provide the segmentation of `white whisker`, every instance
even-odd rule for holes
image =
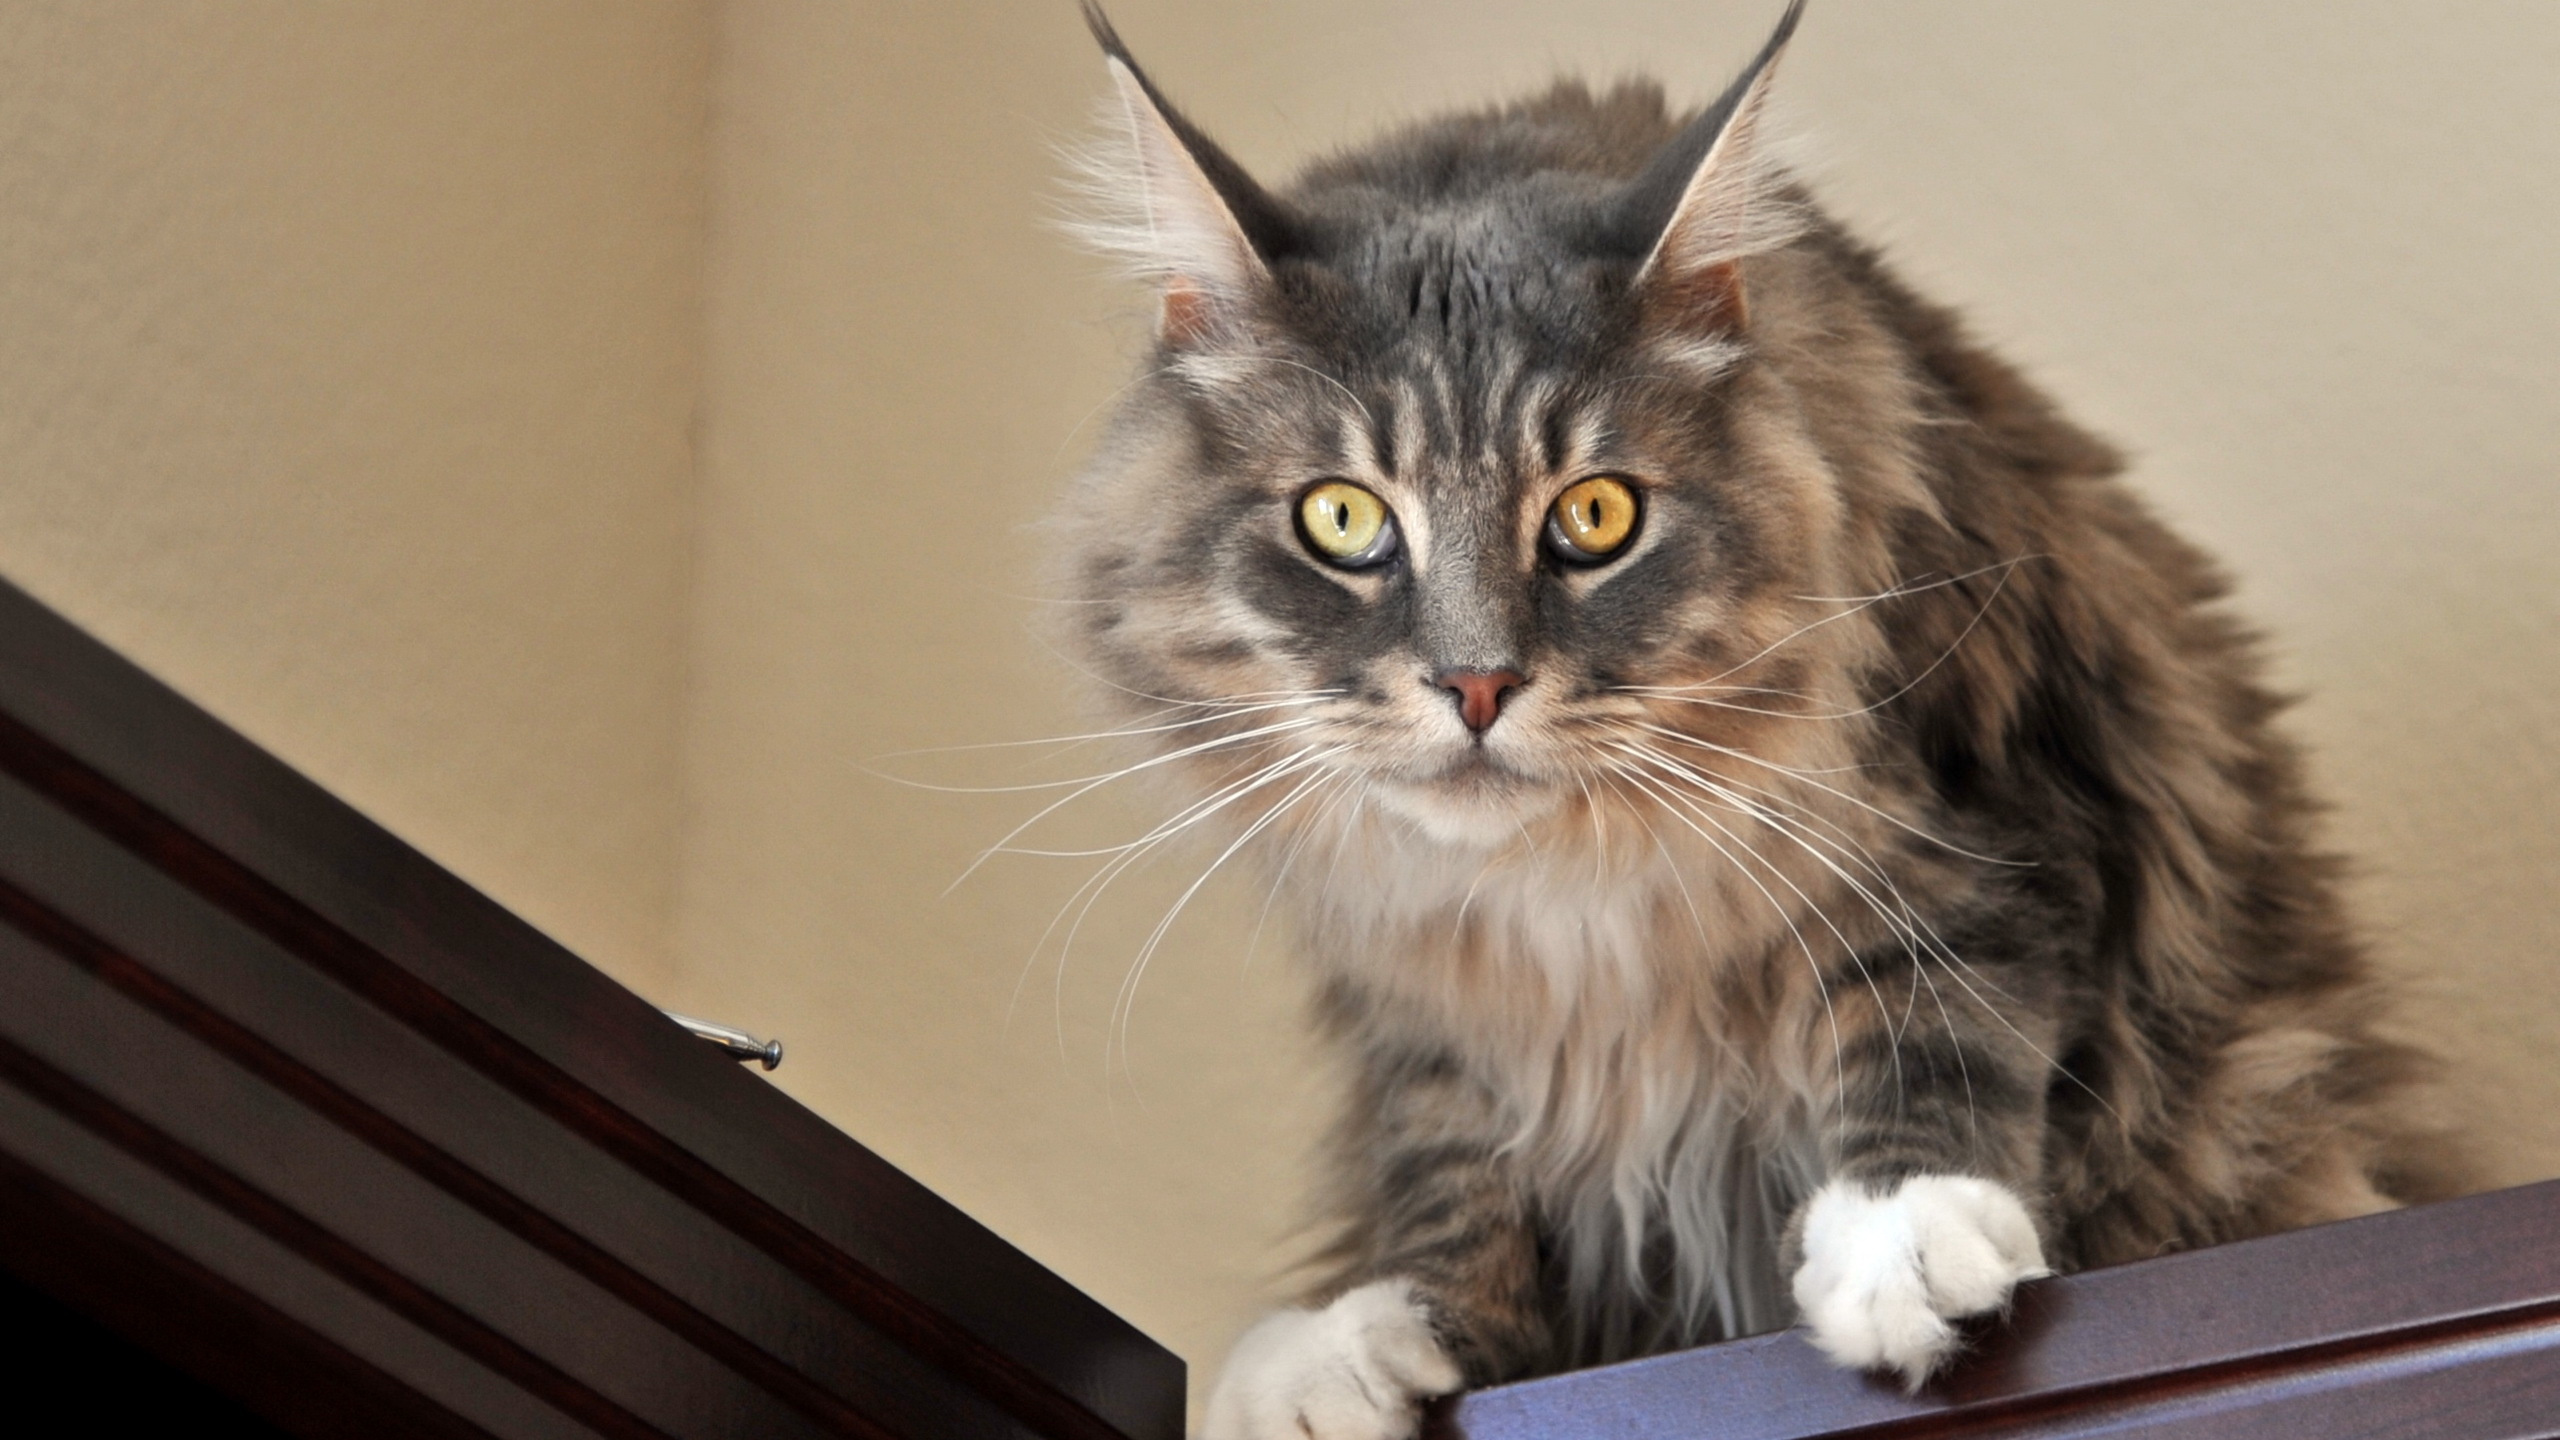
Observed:
[[[1860,847],[1860,862],[1892,892],[1896,905],[1890,908],[1868,888],[1815,847],[1808,828],[1770,807],[1755,804],[1690,767],[1679,766],[1693,782],[1753,812],[1776,833],[1792,841],[1858,895],[1901,940],[1918,973],[1935,994],[1934,982],[1928,981],[1927,967],[1933,960],[1986,1012],[2053,1072],[2062,1075],[2113,1115],[2113,1106],[2015,1025],[1968,977],[1970,973],[1998,991],[1936,933],[1900,893],[1882,867]],[[1659,763],[1679,765],[1668,757],[1649,751]],[[1969,1069],[1964,1076],[1970,1091]]]
[[[1687,885],[1681,868],[1658,832],[1644,816],[1641,808],[1630,803],[1631,814],[1654,841],[1656,848],[1682,897],[1691,916],[1702,947],[1712,949],[1714,943],[1708,934],[1703,918]],[[1619,787],[1616,767],[1612,766],[1599,771],[1599,777],[1626,799],[1625,791]]]
[[[1739,748],[1725,746],[1663,726],[1638,722],[1637,729],[1797,779],[1948,852],[1985,863],[2014,868],[2034,868],[2037,862],[2011,860],[1970,850],[1928,832],[1871,803],[1811,777],[1838,772],[1831,770],[1818,771],[1797,769],[1764,759]]]
[[[1063,986],[1065,969],[1082,926],[1104,893],[1117,878],[1176,836],[1277,777],[1309,753],[1302,751],[1270,764],[1192,804],[1126,846],[1113,847],[1110,858],[1073,891],[1035,941],[1024,977],[1072,910],[1075,915],[1059,945],[1053,999],[1063,1048]]]
[[[1351,793],[1350,786],[1338,784],[1300,828],[1273,877],[1249,940],[1243,967],[1250,969],[1257,957],[1259,944],[1271,912],[1300,854],[1319,828],[1347,794]],[[1340,778],[1342,772],[1329,772],[1327,778]]]
[[[1904,582],[1872,595],[1849,596],[1796,595],[1789,598],[1814,603],[1862,604],[1897,598],[1954,585],[1993,571],[2005,571],[2030,561],[2053,558],[2040,551],[1986,564],[1965,572],[1932,580]]]
[[[1840,603],[1851,607],[1807,623],[1711,678],[1690,686],[1654,687],[1670,693],[1709,689],[1814,630],[1851,617],[1886,601],[1958,584],[1986,573],[2000,571],[2000,578],[1970,623],[1922,673],[1882,700],[1842,716],[1865,714],[1909,691],[1937,669],[1972,632],[2004,588],[2010,573],[2019,565],[2046,556],[2027,555],[1986,565],[1957,575],[1931,581],[1899,585],[1877,595],[1862,597],[1831,597],[1801,596],[1795,598],[1815,603]]]
[[[1840,945],[1843,954],[1858,970],[1861,978],[1883,1007],[1883,996],[1858,947],[1841,930],[1826,910],[1781,869],[1720,822],[1691,805],[1692,812],[1732,840],[1795,895]],[[1621,753],[1671,769],[1684,778],[1696,779],[1669,757],[1643,747],[1620,746]],[[1900,1064],[1898,1054],[1895,1059],[1898,1087],[1900,1083]],[[1737,807],[1746,815],[1755,813],[1746,807]]]
[[[1114,1003],[1112,1028],[1116,1030],[1124,1057],[1127,1052],[1127,1036],[1136,990],[1152,957],[1189,902],[1225,862],[1293,806],[1325,777],[1320,768],[1323,762],[1342,752],[1343,746],[1298,756],[1289,769],[1263,782],[1264,786],[1300,769],[1319,766],[1318,773],[1302,780],[1253,822],[1213,859],[1179,896],[1149,934],[1128,971]],[[1106,1067],[1109,1046],[1106,1040]]]
[[[1169,763],[1247,741],[1306,728],[1321,723],[1313,717],[1302,717],[1179,748],[1093,779],[1036,812],[979,855],[944,890],[947,895],[996,854],[1008,852],[1013,841],[1063,807],[1113,781]]]
[[[1834,1046],[1838,1096],[1844,1108],[1846,1095],[1845,1056],[1837,1015],[1819,962],[1788,910],[1728,848],[1676,808],[1667,812],[1690,828],[1734,865],[1735,871],[1759,891],[1788,930],[1808,964],[1818,996],[1822,1000]],[[1660,798],[1667,798],[1668,791],[1659,787],[1661,783],[1638,769],[1624,769],[1620,771],[1630,782]]]
[[[888,760],[1000,750],[1046,747],[1072,747],[1090,742],[1171,733],[1259,712],[1320,703],[1339,695],[1339,691],[1314,691],[1250,704],[1220,704],[1219,712],[1164,724],[1132,726],[1070,735],[921,748],[891,752],[874,758]],[[965,787],[939,786],[876,771],[883,779],[924,789],[968,793]],[[1070,784],[1074,781],[1060,781],[1053,784]]]

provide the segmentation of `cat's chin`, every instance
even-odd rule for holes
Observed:
[[[1422,783],[1391,781],[1378,784],[1373,791],[1386,811],[1416,826],[1429,839],[1452,848],[1483,851],[1518,842],[1525,827],[1547,816],[1562,800],[1558,789],[1516,777],[1472,771],[1463,776]]]

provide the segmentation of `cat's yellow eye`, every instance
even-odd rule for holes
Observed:
[[[1363,487],[1343,481],[1326,481],[1313,486],[1301,497],[1298,510],[1299,529],[1307,544],[1322,558],[1346,568],[1364,568],[1384,562],[1395,553],[1397,537],[1392,515],[1383,500]]]
[[[1576,483],[1565,490],[1552,504],[1547,529],[1551,549],[1561,558],[1577,563],[1589,564],[1605,560],[1622,549],[1632,537],[1639,515],[1639,501],[1632,487],[1618,478],[1596,475]]]

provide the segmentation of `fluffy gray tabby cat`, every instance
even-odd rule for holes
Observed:
[[[2224,582],[2113,478],[2119,460],[1832,223],[1766,154],[1763,106],[1795,7],[1720,100],[1683,118],[1651,86],[1560,87],[1519,104],[1417,124],[1266,191],[1163,99],[1095,12],[1127,127],[1097,176],[1118,209],[1089,230],[1161,294],[1155,351],[1061,515],[1076,647],[1190,794],[1184,813],[1268,862],[1321,976],[1321,1021],[1357,1071],[1334,1153],[1336,1242],[1308,1302],[1249,1331],[1212,1394],[1210,1440],[1402,1436],[1421,1396],[1798,1321],[1838,1360],[1923,1381],[2021,1278],[2376,1210],[2438,1186],[2393,1108],[2411,1061],[2372,1033],[2375,1001],[2248,637],[2218,606]]]

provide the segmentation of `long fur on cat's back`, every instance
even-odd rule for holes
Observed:
[[[1394,1284],[1469,1382],[1786,1324],[1806,1202],[1837,1181],[1883,1195],[1913,1176],[1980,1177],[2021,1197],[2053,1267],[2099,1265],[2377,1209],[2442,1188],[2398,1110],[2413,1058],[2377,1036],[2378,1002],[2253,640],[2224,607],[2225,580],[2118,480],[2120,460],[1824,214],[1756,133],[1777,43],[1712,107],[1675,115],[1654,86],[1579,87],[1409,127],[1266,191],[1162,99],[1108,33],[1130,139],[1100,170],[1122,207],[1089,231],[1158,285],[1157,345],[1058,521],[1077,650],[1181,780],[1188,817],[1261,862],[1297,915],[1326,1030],[1357,1075],[1331,1151],[1333,1243],[1309,1299]],[[1559,538],[1569,486],[1596,475],[1642,510],[1641,526],[1596,557]],[[1359,556],[1323,551],[1306,507],[1373,496],[1395,529]]]

